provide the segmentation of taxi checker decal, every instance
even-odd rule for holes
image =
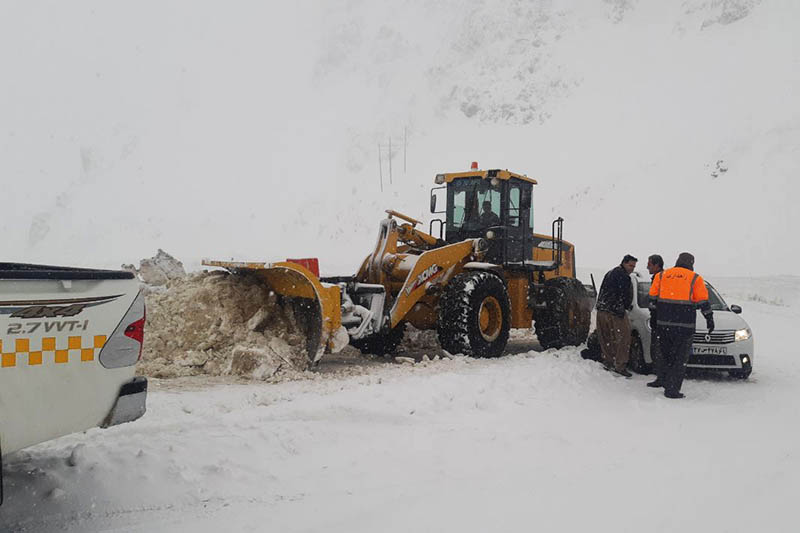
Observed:
[[[20,366],[24,364],[21,356],[26,356],[28,366],[33,366],[52,363],[59,364],[69,363],[71,356],[73,361],[90,362],[95,361],[95,354],[99,352],[105,344],[107,339],[105,335],[97,335],[86,338],[79,336],[69,336],[66,341],[66,346],[58,347],[56,337],[45,337],[41,339],[40,346],[32,347],[31,339],[25,338],[17,338],[13,342],[0,340],[0,367],[4,368]]]
[[[443,270],[439,265],[433,264],[420,273],[415,280],[406,290],[406,294],[409,295],[416,289],[428,281],[429,281],[439,275]]]
[[[109,296],[82,298],[39,300],[0,301],[0,315],[8,315],[12,318],[34,319],[41,318],[70,317],[78,315],[86,308],[101,305],[115,300],[124,295],[119,294]]]

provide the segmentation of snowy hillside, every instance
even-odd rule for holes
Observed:
[[[43,6],[31,2],[6,6],[0,21],[0,57],[5,68],[0,93],[0,166],[6,199],[2,228],[7,260],[113,266],[148,256],[161,246],[195,267],[202,256],[270,259],[318,254],[327,273],[351,272],[372,243],[383,209],[391,208],[425,217],[429,189],[436,172],[465,169],[475,159],[485,168],[508,167],[539,178],[535,223],[544,231],[557,214],[566,217],[566,237],[577,244],[581,265],[613,265],[625,251],[644,256],[657,251],[670,258],[683,248],[696,252],[699,270],[716,274],[789,273],[799,256],[792,242],[799,220],[794,204],[798,175],[800,60],[794,22],[800,14],[797,3],[777,0],[726,0],[565,2],[448,1],[433,3],[410,0],[392,3],[359,1],[221,5],[209,2],[142,2],[126,6],[86,2]]]

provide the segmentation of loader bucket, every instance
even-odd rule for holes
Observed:
[[[285,302],[292,306],[296,318],[306,337],[306,345],[308,358],[311,363],[316,363],[326,351],[338,351],[335,341],[341,327],[341,299],[339,286],[323,284],[316,275],[302,265],[290,262],[264,263],[202,260],[203,265],[223,268],[234,274],[249,274],[261,278],[268,287],[277,294],[285,298]]]

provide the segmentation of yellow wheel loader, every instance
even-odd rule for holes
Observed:
[[[478,170],[475,164],[469,172],[437,174],[431,194],[431,213],[445,215],[431,221],[427,233],[418,229],[422,222],[392,210],[380,224],[377,242],[354,276],[319,277],[315,260],[291,260],[275,263],[256,263],[203,260],[204,265],[225,268],[235,275],[256,275],[293,310],[306,335],[309,361],[316,364],[325,352],[337,352],[349,343],[366,353],[390,354],[401,341],[407,323],[419,329],[436,329],[441,347],[449,352],[479,357],[496,357],[504,352],[511,328],[530,328],[533,322],[539,342],[545,348],[582,344],[588,336],[593,296],[575,276],[574,246],[562,239],[563,218],[554,220],[550,236],[533,232],[532,202],[534,179],[505,170]],[[441,211],[436,209],[440,199],[445,205]]]

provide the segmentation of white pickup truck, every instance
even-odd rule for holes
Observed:
[[[145,317],[144,298],[137,280],[128,272],[9,263],[0,263],[0,456],[61,436],[99,426],[106,427],[134,420],[144,415],[147,384],[146,378],[134,376],[135,366],[141,355]],[[2,500],[2,463],[0,459],[0,504]]]

